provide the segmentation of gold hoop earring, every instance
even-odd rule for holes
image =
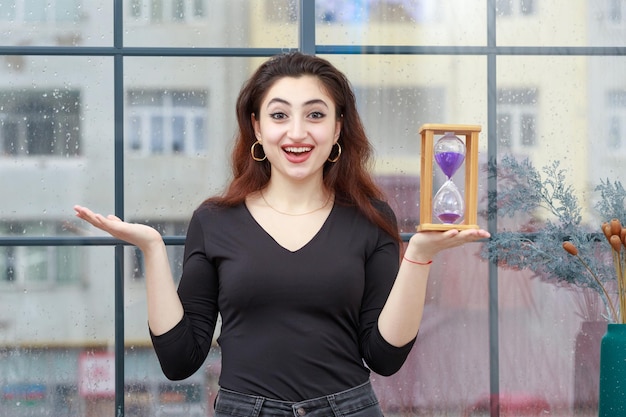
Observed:
[[[252,159],[258,162],[262,162],[262,161],[266,160],[267,156],[264,154],[265,155],[261,158],[256,157],[255,154],[255,146],[261,143],[257,140],[256,142],[252,144],[250,151],[251,153]],[[262,143],[261,146],[262,148]]]
[[[330,156],[328,157],[327,161],[332,163],[336,163],[339,159],[341,155],[342,151],[342,149],[339,143],[337,142],[334,144],[337,145],[337,154],[335,158],[331,159]],[[332,154],[332,151],[331,152]]]

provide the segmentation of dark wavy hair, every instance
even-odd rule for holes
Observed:
[[[270,164],[267,160],[260,162],[253,160],[251,156],[251,147],[256,140],[251,115],[260,113],[260,106],[267,93],[277,80],[286,77],[314,76],[321,82],[326,93],[333,99],[336,109],[336,117],[342,120],[341,132],[338,141],[343,151],[337,163],[326,162],[323,171],[323,182],[327,188],[335,193],[335,201],[340,204],[356,206],[370,220],[399,241],[400,239],[395,220],[390,213],[383,213],[374,206],[376,200],[383,200],[383,194],[374,182],[369,172],[372,149],[356,107],[356,100],[350,84],[345,75],[326,60],[319,57],[298,52],[293,52],[275,56],[264,62],[244,84],[237,99],[236,108],[238,127],[232,157],[233,178],[223,195],[205,200],[219,205],[232,206],[241,204],[250,193],[264,189],[270,178]]]

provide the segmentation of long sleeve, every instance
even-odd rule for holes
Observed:
[[[379,315],[387,299],[395,280],[399,267],[399,246],[393,238],[382,231],[378,229],[378,237],[375,248],[367,260],[365,266],[365,287],[362,301],[360,319],[360,345],[363,357],[369,368],[380,375],[388,376],[398,371],[404,363],[413,346],[415,339],[403,346],[396,347],[388,343],[381,335],[377,325]],[[395,217],[389,206],[385,204],[379,208],[395,222]]]
[[[169,379],[176,380],[187,378],[199,369],[205,360],[211,345],[218,314],[218,277],[215,269],[207,257],[205,251],[205,236],[203,228],[196,211],[191,219],[186,239],[182,277],[178,289],[178,293],[184,308],[184,315],[181,321],[173,328],[165,334],[157,336],[151,335],[154,348],[164,373]]]

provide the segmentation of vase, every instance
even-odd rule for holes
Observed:
[[[626,324],[614,324],[610,323],[607,327],[607,331],[601,340],[600,363],[599,400],[599,417],[611,417],[626,416]]]

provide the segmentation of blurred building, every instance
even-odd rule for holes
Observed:
[[[115,146],[123,147],[125,219],[153,225],[166,236],[184,236],[191,212],[207,197],[219,191],[228,179],[236,94],[244,80],[263,58],[197,56],[193,48],[298,48],[298,4],[297,0],[236,1],[180,0],[176,1],[124,0],[124,80],[113,79],[114,57],[100,49],[113,45],[114,2],[67,0],[51,2],[15,0],[0,3],[0,44],[4,46],[76,48],[77,53],[47,54],[45,49],[32,54],[8,53],[0,57],[0,237],[15,238],[98,236],[98,232],[72,219],[72,204],[86,205],[106,214],[115,212]],[[114,254],[112,246],[0,245],[0,416],[53,415],[57,416],[104,415],[112,410],[115,318],[114,307]],[[551,54],[497,56],[497,153],[528,157],[539,167],[567,152],[563,165],[584,193],[599,178],[618,175],[626,153],[626,81],[603,76],[605,65],[615,65],[614,57]],[[403,232],[412,232],[418,220],[419,166],[419,127],[425,123],[481,124],[481,152],[487,153],[487,57],[443,49],[423,55],[324,54],[348,75],[353,84],[363,121],[376,149],[375,174],[396,212]],[[409,0],[316,1],[316,45],[426,45],[486,45],[486,2]],[[141,253],[126,246],[124,281],[127,406],[128,415],[207,415],[219,363],[217,353],[209,358],[207,370],[180,384],[165,381],[151,349],[148,334]],[[497,0],[498,46],[540,46],[536,40],[548,35],[558,47],[619,45],[626,32],[623,1],[560,1]],[[115,145],[116,111],[116,99],[123,103],[124,143]],[[181,275],[182,246],[169,246],[174,277]],[[477,397],[483,387],[459,387],[458,396]],[[459,286],[446,285],[440,298],[458,297]],[[187,56],[168,55],[171,48],[190,48]],[[485,319],[488,304],[478,307],[477,321]],[[114,85],[122,81],[124,97],[115,97]],[[421,396],[405,399],[408,406],[420,405]],[[610,152],[596,153],[598,145]]]

